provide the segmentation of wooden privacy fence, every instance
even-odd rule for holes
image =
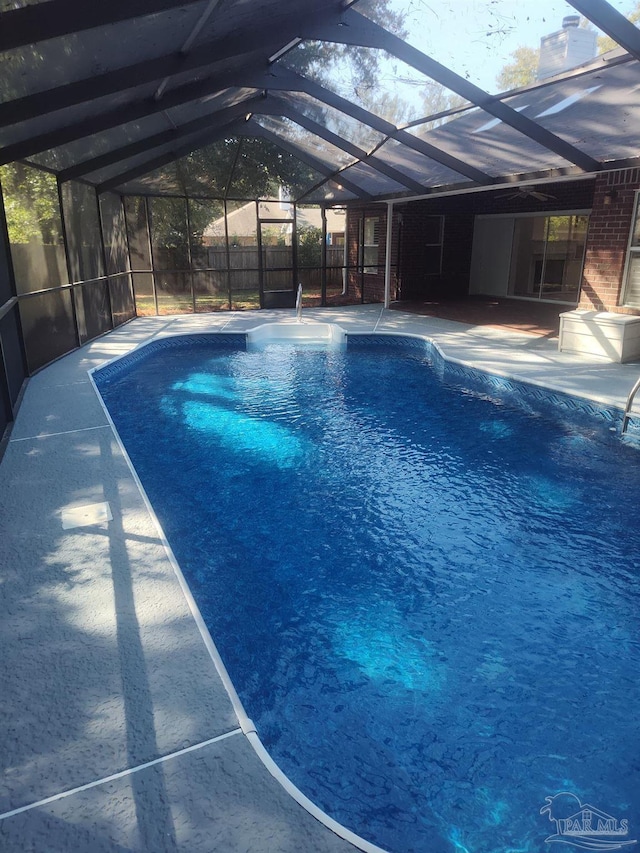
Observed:
[[[207,268],[218,271],[229,270],[233,272],[234,289],[255,288],[258,279],[259,261],[259,251],[257,246],[230,247],[228,255],[224,247],[204,247],[194,252],[193,260],[194,266]],[[287,288],[291,283],[291,271],[293,267],[293,256],[292,247],[262,247],[262,267],[265,274],[265,288],[272,289],[278,287]],[[342,284],[342,268],[344,257],[343,247],[327,247],[327,285],[334,287]],[[298,279],[308,286],[321,287],[321,255],[318,249],[318,257],[313,259],[317,266],[298,266]]]

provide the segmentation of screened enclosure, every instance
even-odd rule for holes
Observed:
[[[11,259],[29,372],[136,316],[293,306],[298,285],[302,285],[305,305],[328,305],[347,301],[346,285],[349,274],[358,277],[365,263],[369,272],[372,261],[358,256],[350,260],[346,252],[346,211],[297,204],[287,196],[269,200],[206,199],[175,195],[123,195],[113,192],[97,193],[94,187],[79,181],[59,182],[52,174],[24,164],[11,164],[0,167]],[[369,299],[366,289],[358,292],[357,301]]]
[[[0,1],[0,182],[2,189],[0,280],[0,434],[13,417],[25,375],[136,316],[293,306],[298,283],[308,304],[379,301],[392,288],[401,262],[398,207],[408,200],[482,193],[540,181],[575,180],[638,163],[640,33],[613,4],[598,0],[558,2],[558,14],[576,26],[576,10],[611,40],[612,49],[575,69],[501,93],[482,81],[482,63],[467,64],[464,51],[446,54],[445,43],[464,43],[462,22],[444,0],[420,6],[375,0],[139,0],[94,5],[79,0]],[[548,222],[538,240],[542,257],[527,294],[570,293],[574,291],[576,262],[584,246],[581,222],[570,222],[571,235],[555,236],[566,225]],[[442,259],[442,230],[422,246],[431,276]],[[515,28],[538,14],[535,3],[521,3],[513,13]],[[420,95],[399,103],[406,87]],[[496,4],[481,4],[491,17]]]

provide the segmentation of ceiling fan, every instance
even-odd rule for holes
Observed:
[[[535,188],[519,187],[513,192],[503,197],[506,199],[527,199],[532,198],[538,201],[556,200],[556,196],[536,190]]]

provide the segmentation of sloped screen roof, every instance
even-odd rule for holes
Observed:
[[[604,0],[577,0],[570,5],[593,21],[623,47],[577,70],[513,93],[493,96],[376,23],[369,0],[358,2],[327,0],[122,0],[93,4],[80,0],[49,0],[40,3],[0,4],[0,164],[20,159],[53,171],[63,179],[85,180],[104,191],[239,198],[260,197],[268,179],[288,186],[297,200],[334,203],[357,199],[388,199],[563,175],[579,175],[631,164],[640,156],[639,32]],[[304,45],[318,42],[338,44],[395,58],[405,73],[437,81],[464,101],[443,123],[425,116],[402,128],[394,125],[372,99],[346,98],[339,88],[299,72]]]

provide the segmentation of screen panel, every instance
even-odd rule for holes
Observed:
[[[158,308],[158,314],[192,313],[194,309],[191,282],[191,272],[168,272],[160,271],[155,273],[155,278]]]
[[[20,314],[29,371],[31,372],[74,349],[78,346],[74,321],[70,288],[32,296],[19,300]]]
[[[187,225],[186,202],[184,198],[148,198],[149,224],[151,237],[153,266],[155,270],[168,270],[173,271],[189,269],[189,244],[187,232]]]
[[[62,223],[58,199],[57,183],[54,176],[21,163],[13,163],[0,168],[0,173],[17,293],[22,294],[48,289],[68,283],[67,263],[64,249]]]
[[[246,270],[231,270],[229,274],[230,278],[232,305],[233,310],[255,309],[260,307],[259,284],[259,276],[257,270],[250,271]]]
[[[83,343],[96,337],[112,328],[108,286],[107,281],[98,281],[85,284],[74,288],[74,297],[76,301],[76,312],[80,342]]]
[[[136,316],[135,303],[130,273],[122,275],[111,276],[108,282],[111,304],[111,309],[114,327],[115,327]]]
[[[111,275],[129,271],[129,258],[126,229],[126,225],[122,201],[120,197],[111,193],[107,193],[100,196],[100,208],[107,274]]]
[[[18,307],[16,304],[0,321],[0,337],[8,383],[9,396],[12,404],[16,403],[23,383],[26,376],[26,365],[24,361],[20,340],[20,334],[18,322]]]
[[[12,278],[10,251],[8,236],[5,236],[6,232],[6,222],[4,214],[4,208],[0,191],[0,307],[15,295],[14,290],[14,285]]]
[[[104,267],[98,206],[95,190],[85,184],[73,181],[62,183],[61,193],[66,234],[69,264],[72,283],[76,282],[92,280],[104,275]]]
[[[224,310],[228,310],[230,306],[229,295],[229,275],[227,271],[212,271],[204,272],[200,271],[193,274],[196,306],[196,312],[202,312]]]
[[[146,201],[143,197],[135,196],[127,196],[124,202],[125,215],[131,266],[132,270],[152,270]]]
[[[151,273],[135,273],[131,275],[134,294],[136,312],[138,316],[151,316],[157,314],[154,281],[154,275]]]
[[[190,234],[191,264],[193,269],[225,269],[227,265],[226,254],[224,203],[219,200],[205,201],[197,200],[188,200],[188,207]]]

